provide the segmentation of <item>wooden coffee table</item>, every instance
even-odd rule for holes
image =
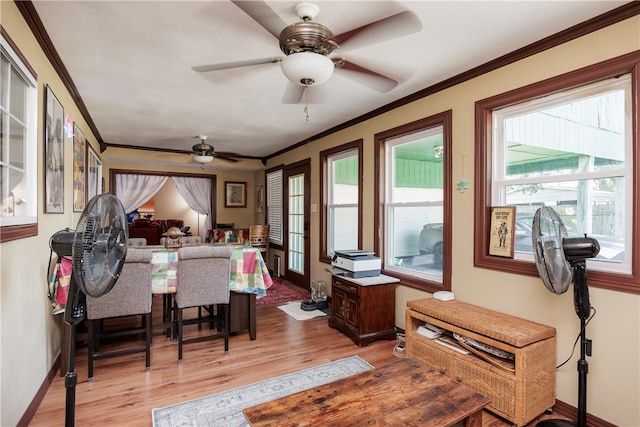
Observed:
[[[395,426],[450,426],[462,421],[462,425],[469,427],[482,427],[482,410],[490,400],[458,382],[427,368],[409,359],[401,359],[393,363],[285,397],[244,409],[244,414],[252,426],[356,426],[369,424]]]

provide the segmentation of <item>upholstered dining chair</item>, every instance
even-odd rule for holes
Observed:
[[[94,360],[143,352],[145,353],[145,364],[146,370],[150,369],[151,326],[152,320],[151,316],[152,306],[151,265],[152,249],[146,248],[128,247],[123,267],[119,277],[111,291],[100,297],[94,298],[87,295],[88,351],[88,373],[89,381],[93,380],[93,366]],[[100,340],[104,338],[112,338],[144,334],[145,340],[144,346],[122,348],[110,351],[100,351]],[[126,316],[141,316],[141,325],[132,327],[121,327],[107,331],[102,329],[104,319],[125,317]]]
[[[135,238],[128,238],[127,241],[127,246],[134,246],[132,247],[141,246],[147,246],[147,242],[146,238],[137,238],[133,237]]]
[[[200,236],[183,236],[183,245],[199,245],[203,242]],[[160,245],[164,246],[166,237],[162,237],[160,240]]]
[[[229,332],[230,270],[230,259],[232,252],[231,248],[220,246],[186,246],[178,249],[178,269],[177,273],[178,283],[175,298],[178,329],[178,362],[183,363],[183,344],[217,338],[224,338],[224,352],[228,355],[229,345]],[[210,324],[217,322],[217,330],[213,331],[213,327],[208,335],[200,335],[187,338],[184,332],[184,326],[188,324],[197,324],[206,322]],[[187,308],[216,305],[216,310],[211,310],[207,316],[201,316],[185,319],[183,310]]]

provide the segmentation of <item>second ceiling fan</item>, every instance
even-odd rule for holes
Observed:
[[[280,63],[283,72],[289,81],[283,100],[286,103],[296,103],[300,101],[306,88],[320,85],[328,80],[336,69],[351,71],[343,74],[382,93],[392,90],[399,83],[392,78],[347,60],[337,51],[370,45],[404,36],[421,31],[422,25],[416,14],[409,11],[401,12],[335,36],[328,27],[314,21],[319,11],[318,5],[306,2],[300,3],[294,8],[300,20],[288,26],[264,1],[252,1],[232,0],[233,3],[279,40],[280,50],[284,53],[284,57],[268,57],[241,61],[195,66],[191,68],[198,72],[209,72],[263,64]]]
[[[239,155],[233,153],[217,152],[212,145],[205,143],[209,136],[203,135],[199,136],[201,142],[192,146],[192,159],[196,162],[201,164],[204,169],[204,164],[211,162],[215,157],[228,161],[232,162],[236,162],[239,160],[236,157]]]

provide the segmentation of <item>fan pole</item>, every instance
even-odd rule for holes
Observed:
[[[77,374],[74,367],[76,332],[76,324],[70,324],[70,338],[69,345],[68,366],[68,370],[65,376],[66,399],[65,414],[65,427],[73,427],[75,423],[75,392],[77,381]]]
[[[577,364],[577,368],[579,376],[578,393],[578,421],[577,423],[578,427],[586,427],[586,418],[587,412],[586,408],[587,400],[587,385],[588,363],[585,356],[590,355],[591,341],[586,338],[586,320],[581,317],[581,357]]]

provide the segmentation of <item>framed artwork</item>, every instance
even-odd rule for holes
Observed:
[[[84,134],[74,121],[73,153],[73,212],[82,212],[85,204],[85,161],[86,139]]]
[[[514,236],[516,208],[512,206],[505,206],[503,207],[492,207],[491,214],[489,248],[489,255],[504,257],[513,258],[514,254]]]
[[[264,185],[260,185],[256,186],[256,213],[260,214],[264,213],[265,205],[265,189]]]
[[[87,200],[91,200],[92,197],[102,193],[102,162],[99,156],[89,143],[87,143],[86,173],[86,190],[85,192]]]
[[[64,110],[61,104],[49,86],[47,84],[45,104],[46,103],[45,119],[44,142],[44,154],[45,158],[44,165],[45,169],[44,176],[44,191],[45,205],[44,213],[64,213],[64,134],[63,130],[64,114]]]
[[[246,208],[246,196],[247,188],[246,182],[235,182],[225,181],[225,207],[234,208]]]

